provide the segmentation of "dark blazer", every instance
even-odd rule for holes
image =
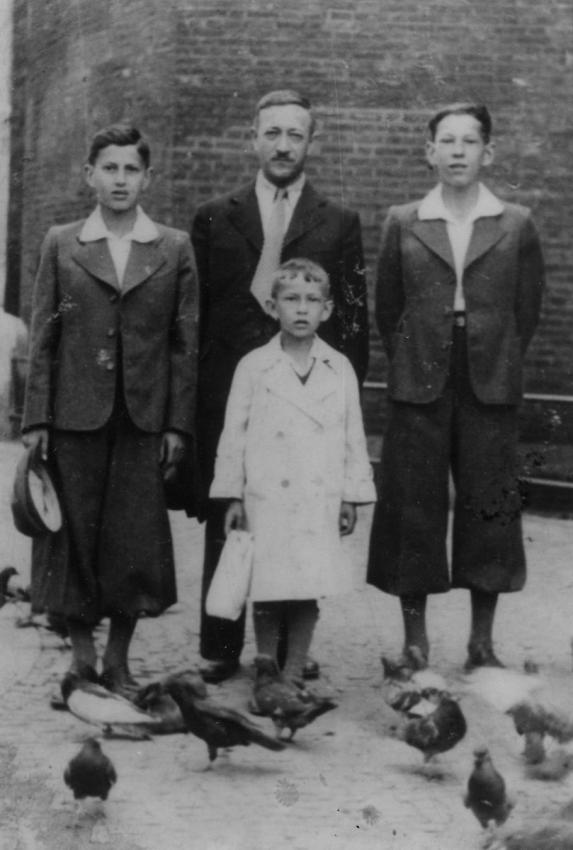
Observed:
[[[87,432],[104,426],[114,407],[118,374],[122,375],[125,403],[134,424],[145,432],[159,432],[169,429],[193,435],[196,386],[198,289],[196,272],[189,237],[184,232],[158,225],[159,238],[147,244],[133,241],[121,291],[106,240],[83,243],[78,240],[84,221],[51,228],[44,242],[34,290],[29,373],[22,429],[43,426]]]
[[[199,448],[206,488],[211,481],[218,439],[222,429],[225,407],[235,367],[242,356],[268,341],[277,332],[277,323],[266,314],[249,290],[262,251],[263,229],[253,182],[237,191],[215,199],[200,207],[193,222],[192,239],[199,273],[201,314],[198,411]],[[361,382],[365,377],[368,361],[368,328],[366,286],[359,215],[320,196],[307,181],[296,206],[283,244],[282,261],[302,256],[318,263],[329,273],[335,309],[333,316],[320,327],[320,336],[350,359]]]
[[[378,265],[376,296],[376,318],[390,362],[389,393],[392,399],[403,402],[428,403],[441,396],[448,375],[456,278],[453,259],[445,222],[438,220],[418,220],[419,201],[390,209],[384,227]],[[498,216],[478,219],[475,223],[465,262],[463,282],[467,319],[467,339],[470,375],[473,389],[479,400],[488,404],[516,404],[521,400],[523,358],[538,321],[544,282],[543,262],[539,240],[528,209],[504,202],[504,211]]]

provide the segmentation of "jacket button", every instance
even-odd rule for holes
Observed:
[[[283,431],[279,431],[276,433],[276,437],[280,439],[283,438],[284,438],[284,433]]]
[[[108,362],[105,367],[107,371],[113,371],[115,368],[115,364],[111,362]]]
[[[118,295],[114,293],[109,296],[109,300],[111,303],[115,303],[118,299]]]
[[[290,485],[290,481],[286,479],[285,479],[281,481],[281,486],[284,488],[288,488]]]
[[[107,331],[107,337],[111,338],[115,336],[116,334],[116,330],[113,328],[109,328]]]

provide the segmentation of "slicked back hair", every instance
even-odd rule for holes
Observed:
[[[482,139],[486,144],[490,142],[492,131],[492,120],[489,111],[485,105],[468,102],[468,103],[461,102],[448,105],[435,114],[430,120],[428,124],[428,129],[431,141],[435,139],[438,126],[443,119],[450,115],[469,115],[475,118],[480,124]]]
[[[132,125],[125,123],[118,123],[99,130],[93,137],[90,146],[87,160],[89,164],[94,165],[96,162],[100,152],[105,148],[112,145],[122,146],[135,145],[143,163],[146,169],[150,166],[150,149],[149,144],[137,128]]]

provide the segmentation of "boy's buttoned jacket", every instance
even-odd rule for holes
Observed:
[[[219,445],[214,480],[210,493],[212,498],[244,498],[249,526],[255,537],[255,562],[251,596],[256,599],[312,598],[352,588],[352,575],[342,552],[338,523],[341,501],[364,503],[376,500],[360,410],[357,379],[349,360],[317,338],[312,352],[316,359],[306,385],[302,384],[280,344],[280,336],[275,336],[269,343],[244,357],[237,368],[228,402],[224,429]]]
[[[35,286],[29,374],[23,424],[24,430],[45,425],[65,430],[88,431],[102,427],[108,420],[115,406],[118,376],[122,379],[125,402],[133,423],[143,431],[156,433],[169,429],[192,435],[195,408],[198,294],[194,259],[188,236],[183,232],[157,224],[158,238],[145,244],[133,241],[121,289],[105,239],[85,243],[79,239],[84,221],[51,228],[45,239]]]
[[[441,220],[420,220],[417,213],[420,202],[390,208],[383,230],[376,294],[376,318],[390,362],[389,395],[397,402],[430,403],[442,395],[448,375],[452,335],[454,294],[456,283],[454,264],[445,222]],[[523,358],[538,321],[544,281],[543,261],[538,237],[527,208],[504,202],[501,215],[476,219],[464,264],[463,285],[466,308],[468,358],[472,388],[478,399],[485,404],[518,404],[521,398]]]

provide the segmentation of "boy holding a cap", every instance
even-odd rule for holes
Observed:
[[[87,219],[50,229],[44,242],[34,290],[29,373],[23,422],[23,443],[50,460],[58,488],[64,520],[62,530],[35,540],[33,559],[33,607],[65,619],[73,648],[72,669],[94,679],[97,661],[92,631],[102,618],[110,618],[109,634],[102,661],[101,682],[113,691],[127,692],[136,685],[128,667],[128,650],[139,615],[158,615],[177,600],[172,545],[164,491],[163,475],[181,460],[192,432],[196,380],[197,285],[192,249],[187,234],[151,221],[138,204],[151,179],[149,145],[135,127],[116,124],[94,135],[85,168],[87,181],[96,194],[97,206]]]

